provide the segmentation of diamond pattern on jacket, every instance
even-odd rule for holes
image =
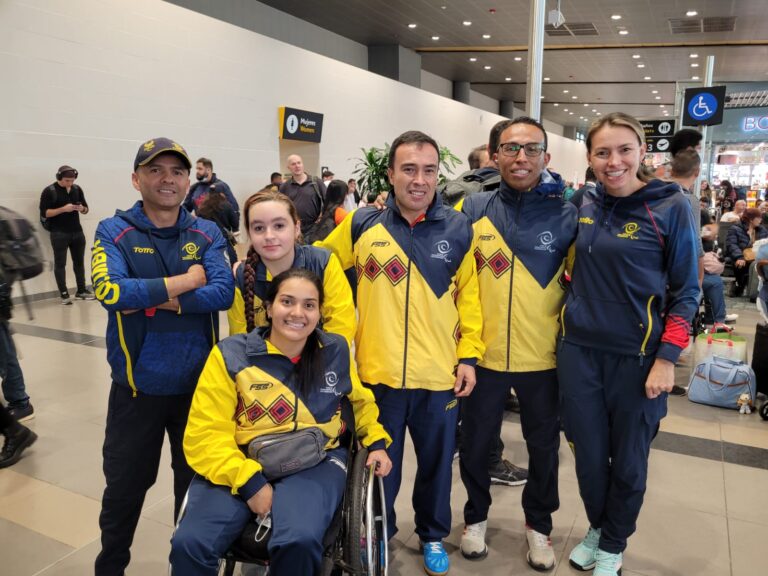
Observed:
[[[487,261],[487,264],[496,278],[500,278],[511,266],[511,262],[499,248]]]
[[[369,255],[363,267],[363,272],[366,277],[371,281],[375,280],[375,278],[382,272],[382,267],[373,255]]]
[[[407,274],[407,269],[398,256],[393,256],[383,267],[384,272],[393,285],[397,285]]]
[[[476,266],[478,273],[487,263],[487,261],[479,248],[475,248],[474,255],[476,262]]]
[[[293,405],[287,400],[285,396],[281,395],[267,408],[267,412],[275,424],[281,424],[293,417],[294,411]]]

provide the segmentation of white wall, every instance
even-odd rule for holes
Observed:
[[[324,131],[319,158],[341,177],[351,174],[359,148],[383,144],[407,129],[423,129],[464,159],[470,148],[486,139],[490,128],[500,117],[266,37],[159,0],[1,0],[0,5],[0,75],[4,80],[0,96],[0,155],[6,163],[0,201],[36,221],[40,190],[53,181],[56,167],[65,163],[76,167],[92,211],[82,219],[89,245],[98,221],[139,198],[129,182],[133,159],[139,144],[150,137],[169,136],[184,145],[193,159],[203,155],[213,159],[216,173],[230,184],[240,202],[267,182],[270,172],[284,168],[279,155],[277,108],[283,105],[324,113]],[[56,290],[52,274],[45,274],[27,284],[30,293]],[[553,138],[552,149],[572,161],[575,141]],[[70,285],[75,285],[69,265]],[[585,164],[580,152],[577,164]]]

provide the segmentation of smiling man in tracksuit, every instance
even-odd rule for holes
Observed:
[[[388,450],[394,469],[384,480],[391,537],[396,531],[394,505],[401,483],[403,451],[406,427],[410,433],[416,451],[418,468],[413,493],[416,530],[423,548],[425,570],[431,575],[447,574],[450,562],[441,542],[451,531],[450,489],[457,414],[457,397],[467,396],[475,385],[475,364],[483,355],[476,269],[472,249],[472,229],[468,217],[442,204],[440,197],[435,195],[438,170],[438,147],[434,140],[421,132],[407,132],[395,139],[390,150],[388,175],[395,192],[387,198],[387,209],[365,208],[351,213],[321,244],[337,254],[344,268],[357,268],[359,324],[356,337],[357,361],[361,380],[372,387],[380,412],[380,420],[394,441]]]
[[[103,451],[106,482],[100,519],[102,549],[95,562],[95,576],[121,576],[130,560],[130,548],[147,489],[155,484],[165,432],[170,440],[174,475],[175,517],[193,474],[183,455],[182,440],[193,392],[210,350],[218,339],[218,312],[231,306],[235,284],[225,255],[226,243],[215,223],[194,217],[180,206],[189,185],[190,160],[181,146],[165,137],[142,143],[135,160],[132,182],[143,198],[131,208],[99,223],[92,253],[92,278],[96,296],[109,313],[107,331],[107,352],[112,378]]]
[[[465,200],[462,209],[473,222],[481,306],[483,315],[483,339],[487,352],[477,368],[477,388],[462,406],[462,441],[459,464],[468,499],[464,509],[465,529],[461,543],[462,554],[468,558],[481,558],[487,555],[485,535],[491,501],[488,456],[496,440],[510,386],[514,387],[519,400],[521,424],[529,455],[529,475],[522,496],[529,550],[527,560],[534,569],[548,570],[554,567],[555,560],[549,536],[552,529],[552,514],[559,506],[558,491],[559,405],[555,361],[558,315],[565,293],[562,279],[568,251],[574,241],[577,227],[575,206],[562,199],[563,182],[560,176],[546,169],[549,159],[546,134],[541,124],[532,118],[518,117],[502,126],[498,146],[494,153],[503,180],[498,190],[474,194]]]

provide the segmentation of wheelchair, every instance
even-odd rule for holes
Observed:
[[[355,427],[349,427],[341,442],[348,445],[348,470],[344,495],[323,538],[324,552],[321,567],[321,576],[385,576],[388,570],[387,521],[383,478],[374,475],[374,466],[367,467],[368,450],[359,445],[353,431]],[[220,562],[219,574],[223,576],[233,576],[237,564],[259,565],[266,568],[266,574],[269,574],[269,559],[268,546],[271,530],[258,524],[255,518],[248,523],[241,534],[226,552]],[[178,515],[177,527],[183,519],[187,503],[186,495]],[[173,572],[169,566],[169,576]]]

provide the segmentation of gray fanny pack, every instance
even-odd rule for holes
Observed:
[[[315,466],[324,460],[326,456],[325,446],[327,442],[327,437],[318,427],[311,427],[293,432],[259,436],[250,442],[247,450],[248,456],[261,464],[263,474],[268,481],[275,480]]]

